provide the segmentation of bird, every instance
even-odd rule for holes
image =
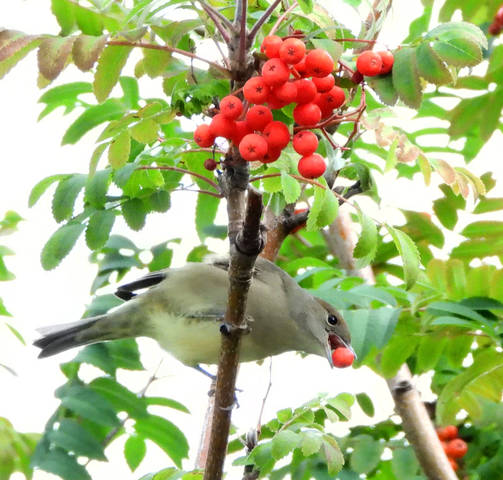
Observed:
[[[125,302],[104,314],[80,320],[76,322],[45,327],[38,330],[43,336],[33,343],[41,349],[39,358],[47,357],[75,347],[104,341],[144,336],[153,338],[167,351],[184,364],[199,369],[200,364],[217,364],[219,357],[221,328],[224,324],[229,282],[228,276],[229,258],[224,256],[205,263],[189,263],[179,268],[170,268],[150,273],[135,281],[118,287],[116,295]],[[240,362],[255,361],[289,351],[300,351],[325,357],[333,368],[331,352],[339,347],[346,347],[352,351],[350,331],[341,315],[332,305],[314,296],[298,285],[294,279],[271,261],[258,257],[254,268],[245,312],[248,329],[241,339]]]

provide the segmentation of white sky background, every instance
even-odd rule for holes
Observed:
[[[16,210],[24,219],[16,234],[0,238],[0,244],[8,245],[17,255],[7,258],[8,267],[17,275],[16,281],[0,283],[0,296],[13,316],[12,324],[23,333],[29,344],[36,336],[35,327],[79,319],[90,300],[89,287],[96,273],[96,267],[87,261],[89,253],[82,236],[76,247],[57,269],[47,272],[42,269],[39,258],[41,247],[58,226],[49,214],[53,188],[30,210],[27,206],[28,193],[39,180],[53,173],[86,172],[98,129],[73,146],[61,146],[60,141],[66,128],[80,112],[63,117],[59,109],[37,124],[36,119],[42,108],[38,101],[36,58],[33,51],[0,82],[2,173],[0,177],[0,217],[8,210]],[[58,368],[59,363],[73,358],[75,350],[44,360],[37,360],[37,350],[30,346],[24,347],[0,324],[0,363],[7,363],[18,372],[17,378],[0,369],[1,396],[0,415],[9,419],[20,432],[40,432],[58,404],[52,392],[66,380]],[[366,369],[330,370],[325,359],[312,356],[302,359],[294,354],[285,354],[273,360],[273,386],[267,402],[264,417],[265,422],[280,408],[299,405],[321,392],[337,393],[366,391],[376,403],[376,421],[386,418],[392,412],[392,400],[383,381]],[[146,372],[120,372],[120,377],[132,390],[140,390],[163,357],[160,374],[163,378],[149,389],[149,394],[173,397],[188,406],[193,415],[177,414],[166,409],[160,411],[181,428],[188,437],[191,448],[191,461],[184,464],[190,470],[195,455],[204,414],[209,383],[202,375],[182,365],[161,351],[153,341],[141,340],[143,362],[150,370]],[[195,194],[181,192],[173,196],[173,208],[166,214],[149,215],[148,227],[139,233],[131,232],[118,218],[113,233],[123,233],[142,247],[154,245],[168,238],[181,237],[184,243],[175,249],[174,265],[183,264],[187,253],[198,241],[193,224]],[[60,30],[49,8],[50,0],[4,0],[0,5],[0,18],[3,26],[31,33],[56,33]],[[392,171],[380,184],[385,216],[400,219],[393,206],[430,212],[432,200],[440,195],[435,187],[426,187],[418,176],[415,182],[399,180]],[[238,395],[241,407],[233,412],[233,422],[243,432],[256,425],[263,396],[269,380],[267,360],[263,366],[245,363],[240,372],[237,385],[245,391]],[[144,474],[170,466],[169,458],[153,444],[137,472],[130,472],[121,454],[124,438],[105,451],[112,463],[91,462],[90,471],[94,479],[109,478],[138,479]],[[398,0],[380,37],[384,45],[394,48],[406,35],[409,22],[421,13],[420,1]],[[501,154],[503,147],[502,135],[498,131],[479,158],[486,160],[473,162],[468,167],[477,174],[497,168],[496,178],[502,179]],[[53,85],[86,79],[74,66],[69,66]],[[339,12],[356,29],[358,18],[343,2],[337,2]],[[370,422],[358,409],[354,408],[355,422]],[[334,433],[344,434],[345,424],[334,425]],[[43,472],[36,472],[35,480],[53,477]],[[147,88],[159,88],[160,81],[147,83]],[[98,370],[86,368],[88,376],[99,374]],[[215,248],[226,249],[224,244],[215,242]],[[229,477],[236,479],[240,469]],[[126,280],[138,274],[133,271]]]

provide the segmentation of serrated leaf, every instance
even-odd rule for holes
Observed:
[[[87,175],[83,174],[74,174],[60,181],[54,195],[52,205],[52,212],[55,219],[58,223],[66,219],[72,218],[75,201],[78,195],[83,188],[87,180]]]
[[[363,213],[360,209],[358,212],[361,226],[362,229],[357,243],[353,252],[353,257],[357,259],[356,266],[359,270],[360,269],[368,265],[373,259],[377,251],[377,245],[378,235],[377,228],[373,220]]]
[[[151,440],[164,450],[177,466],[181,468],[181,460],[188,457],[188,444],[186,439],[182,432],[173,424],[166,419],[153,415],[149,415],[148,417],[139,419],[135,423],[134,428],[138,434]]]
[[[417,354],[417,368],[418,372],[425,372],[435,368],[444,350],[448,340],[448,338],[440,338],[437,336],[429,335],[422,338],[419,344]]]
[[[158,140],[158,134],[159,126],[154,120],[150,119],[146,119],[139,122],[130,129],[130,132],[133,139],[141,143],[148,144],[152,143]]]
[[[424,178],[425,185],[429,186],[430,185],[432,169],[431,165],[426,156],[420,154],[418,157],[417,161],[422,174]]]
[[[418,72],[424,79],[436,85],[442,85],[447,84],[453,81],[452,75],[447,67],[439,56],[428,43],[423,42],[416,48],[416,56]]]
[[[75,12],[74,5],[66,0],[51,0],[51,12],[56,16],[57,21],[61,28],[61,35],[69,35],[72,31],[75,24]]]
[[[73,37],[50,37],[42,41],[38,50],[38,65],[40,73],[47,79],[52,81],[59,75],[66,65],[72,49],[75,38]]]
[[[107,40],[107,35],[99,36],[83,35],[78,36],[73,44],[72,53],[73,60],[76,66],[82,71],[88,71],[93,67],[104,48]]]
[[[399,137],[395,137],[395,138],[390,146],[386,156],[386,159],[384,172],[387,172],[393,169],[396,165],[398,161],[396,154],[396,149],[399,141]]]
[[[69,223],[59,228],[49,239],[43,248],[41,254],[41,261],[42,265],[45,270],[51,270],[57,266],[58,266],[61,261],[72,249],[81,233],[83,232],[85,225],[78,223]]]
[[[37,47],[40,44],[41,40],[38,36],[25,35],[24,33],[12,30],[2,30],[0,33],[0,79],[23,58],[33,49]]]
[[[274,459],[277,460],[281,459],[293,450],[299,445],[301,440],[301,436],[291,430],[286,429],[281,431],[273,437],[272,442],[271,453]]]
[[[421,106],[422,94],[416,58],[416,48],[406,47],[395,52],[392,73],[393,85],[398,94],[400,99],[409,107],[417,109]]]
[[[30,193],[28,203],[29,207],[34,206],[43,194],[52,184],[56,182],[64,179],[68,177],[68,175],[62,174],[57,174],[43,179],[34,186]]]
[[[354,438],[353,445],[354,450],[351,455],[350,464],[352,469],[358,473],[368,473],[374,469],[379,463],[385,444],[373,439],[370,435],[361,435]]]
[[[87,227],[85,236],[88,247],[93,250],[97,250],[104,246],[108,239],[115,220],[115,213],[111,210],[97,210],[90,218]]]
[[[313,9],[313,0],[298,0],[298,4],[303,12],[306,14],[308,14],[312,13]]]
[[[321,435],[318,433],[307,431],[302,433],[301,448],[303,456],[307,457],[314,454],[319,452],[323,442]]]
[[[322,210],[327,190],[317,186],[314,186],[314,200],[311,206],[308,216],[306,226],[307,231],[313,231],[318,230],[319,226],[318,220]]]
[[[460,234],[464,236],[470,238],[484,238],[496,236],[501,236],[503,233],[503,222],[495,221],[477,221],[479,222],[474,222],[466,226]]]
[[[404,279],[407,289],[410,289],[415,283],[420,272],[420,257],[416,246],[409,236],[403,232],[388,225],[385,225],[393,240],[402,259],[404,275]]]
[[[338,200],[335,196],[331,190],[327,190],[322,207],[322,209],[318,217],[318,223],[320,228],[329,225],[334,221],[338,214],[339,204]]]
[[[53,430],[48,433],[47,438],[55,445],[77,455],[100,460],[106,460],[103,447],[99,442],[89,431],[84,428],[75,420],[63,418],[59,422],[58,430]]]
[[[146,212],[144,204],[142,200],[138,198],[134,198],[129,200],[122,204],[121,209],[125,220],[129,227],[134,230],[137,231],[141,230],[144,226],[146,221]]]
[[[159,76],[163,74],[166,70],[171,59],[171,52],[165,50],[151,49],[144,49],[143,54],[143,65],[145,72],[150,78],[154,78]]]
[[[482,198],[477,204],[473,212],[473,213],[478,214],[496,211],[503,210],[503,198]]]
[[[374,416],[375,412],[374,406],[372,401],[370,397],[365,393],[360,393],[356,395],[356,399],[360,407],[367,416],[372,417]]]
[[[125,130],[113,139],[110,145],[108,152],[108,159],[111,166],[115,169],[123,167],[128,161],[131,147],[131,143],[129,131]]]
[[[93,175],[88,177],[85,189],[85,201],[98,208],[104,207],[106,200],[106,195],[111,178],[111,169],[106,169],[97,172]]]
[[[80,465],[77,461],[76,457],[61,449],[52,449],[39,456],[32,460],[34,465],[40,469],[57,475],[66,480],[91,480],[91,477],[83,465]]]
[[[281,171],[281,180],[282,192],[284,197],[287,204],[295,203],[299,197],[301,192],[301,188],[299,182],[294,178],[289,175],[284,171]]]
[[[431,30],[425,37],[426,39],[431,40],[437,39],[444,40],[448,40],[460,38],[467,38],[481,47],[487,50],[488,46],[487,38],[480,28],[471,23],[465,22],[448,22],[440,25]]]
[[[98,61],[98,64],[93,85],[94,92],[97,99],[100,103],[106,100],[119,78],[120,73],[125,64],[132,49],[131,47],[125,46],[108,45],[103,51]]]
[[[137,435],[131,435],[125,443],[124,448],[124,455],[129,466],[132,472],[138,467],[145,456],[146,452],[146,447],[145,440],[141,437]]]
[[[157,212],[165,212],[170,209],[171,204],[171,200],[170,193],[165,190],[158,190],[151,195],[148,199],[148,202],[153,210]]]
[[[338,473],[341,469],[344,464],[344,457],[335,439],[327,435],[323,435],[322,452],[324,456],[327,463],[327,467],[329,475],[334,475]]]
[[[110,99],[99,105],[94,105],[88,108],[73,122],[65,133],[62,141],[62,145],[70,144],[74,144],[86,133],[95,127],[106,121],[118,119],[125,113],[125,106],[118,100],[114,99]]]
[[[379,98],[384,104],[392,106],[395,105],[398,99],[398,94],[393,85],[393,80],[392,75],[380,75],[372,77],[366,77],[366,80],[370,87],[375,91]]]

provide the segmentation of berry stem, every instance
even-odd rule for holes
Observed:
[[[219,186],[214,182],[207,177],[192,171],[172,166],[161,165],[157,166],[145,166],[139,167],[135,170],[165,170],[174,171],[187,174],[200,179],[212,186],[215,190],[219,191]]]
[[[135,47],[158,50],[167,51],[185,56],[190,58],[199,60],[206,63],[222,72],[225,76],[230,77],[230,72],[224,67],[216,63],[198,56],[192,53],[175,47],[171,47],[167,45],[149,44],[150,43],[136,42],[126,41],[108,40],[106,45],[124,46]]]

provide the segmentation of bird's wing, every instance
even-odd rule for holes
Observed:
[[[163,281],[167,276],[167,271],[159,271],[150,273],[143,277],[137,280],[124,285],[119,286],[115,294],[115,295],[123,300],[127,301],[136,296],[136,293],[132,293],[135,291],[151,287]]]

